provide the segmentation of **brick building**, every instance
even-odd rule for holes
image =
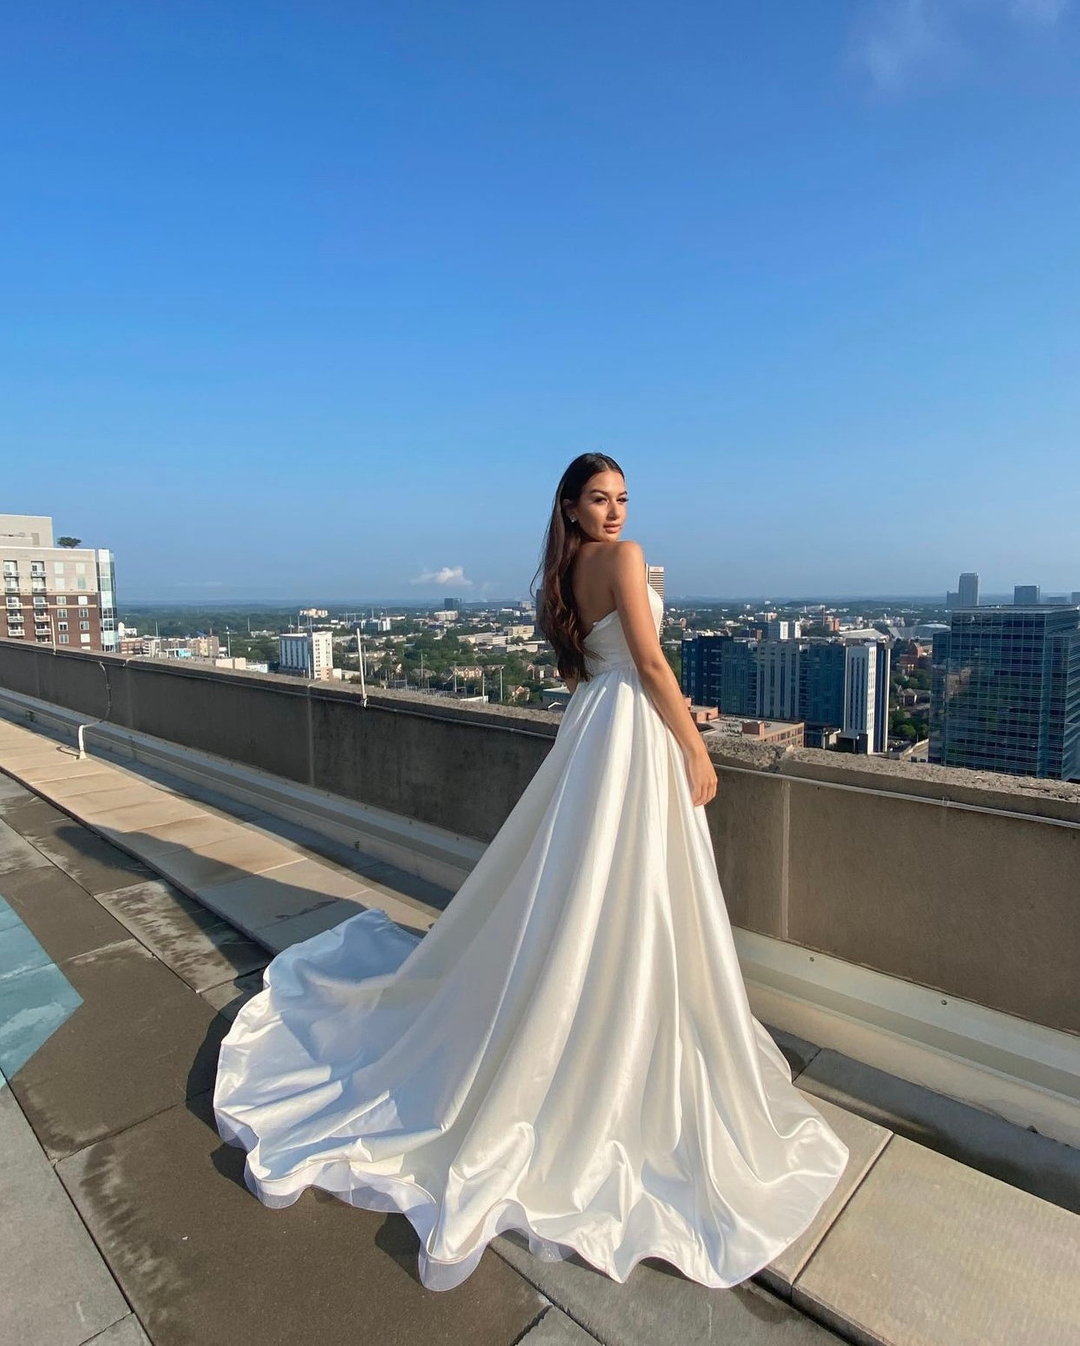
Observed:
[[[59,547],[54,544],[52,519],[46,516],[0,515],[0,567],[4,595],[0,609],[0,636],[44,644],[48,643],[96,651],[115,651],[117,644],[114,562],[111,550],[76,547]]]

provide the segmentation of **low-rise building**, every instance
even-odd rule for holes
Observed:
[[[740,716],[721,714],[716,707],[691,705],[687,699],[688,706],[696,724],[704,730],[728,737],[748,738],[758,742],[795,747],[805,747],[805,725],[801,722],[793,722],[755,718],[747,719]]]

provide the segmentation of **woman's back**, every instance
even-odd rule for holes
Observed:
[[[621,543],[584,542],[581,546],[570,567],[568,578],[583,631],[587,634],[597,622],[614,610],[616,606],[612,581],[612,565],[615,550]]]

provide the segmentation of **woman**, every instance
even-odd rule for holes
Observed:
[[[727,1289],[759,1271],[807,1228],[845,1169],[849,1150],[795,1086],[786,1059],[748,1007],[702,805],[715,796],[716,775],[658,642],[664,603],[647,584],[642,548],[620,538],[628,499],[622,471],[608,455],[585,454],[571,462],[558,487],[545,542],[539,621],[573,690],[550,751],[463,885],[424,937],[402,930],[376,907],[279,954],[266,969],[263,990],[243,1006],[222,1046],[214,1101],[219,1132],[247,1150],[246,1182],[265,1204],[284,1207],[315,1186],[362,1208],[404,1212],[420,1236],[419,1277],[432,1290],[450,1289],[468,1278],[497,1232],[518,1229],[535,1255],[550,1260],[577,1255],[619,1282],[645,1257],[660,1257],[703,1285]]]

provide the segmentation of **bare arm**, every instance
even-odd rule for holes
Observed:
[[[716,775],[699,731],[687,706],[675,675],[661,649],[649,600],[643,551],[639,544],[629,540],[616,543],[612,565],[612,585],[616,604],[629,649],[646,691],[683,750],[695,804],[708,802],[716,793]]]

